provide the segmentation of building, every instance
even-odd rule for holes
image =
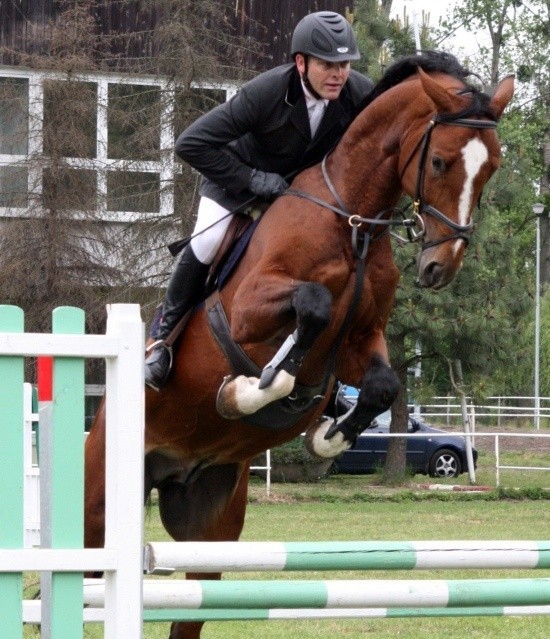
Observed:
[[[308,12],[324,9],[350,13],[351,1],[308,1],[210,0],[210,8],[218,7],[217,14],[204,10],[209,1],[160,0],[154,5],[132,0],[84,0],[69,2],[49,0],[0,0],[0,228],[6,241],[29,243],[21,252],[28,256],[36,246],[35,260],[44,262],[37,277],[43,277],[53,250],[47,238],[67,236],[59,245],[77,247],[55,258],[64,267],[51,277],[72,272],[78,286],[131,288],[162,285],[172,261],[164,245],[188,231],[194,210],[197,176],[173,157],[174,141],[183,126],[216,103],[229,98],[246,76],[289,60],[290,37],[297,21]],[[186,60],[183,36],[188,28],[198,38],[205,64],[196,64],[193,49]],[[147,223],[147,251],[142,248],[143,223]],[[211,38],[212,29],[225,37]],[[172,20],[170,11],[180,12]]]

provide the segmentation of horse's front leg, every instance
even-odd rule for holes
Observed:
[[[369,426],[374,418],[390,408],[397,396],[400,385],[397,375],[379,354],[374,354],[371,359],[370,365],[363,378],[356,404],[344,415],[335,420],[327,419],[308,430],[306,442],[309,451],[321,457],[334,457],[353,445],[358,435]]]
[[[293,390],[297,373],[303,360],[317,337],[329,324],[331,315],[332,296],[325,286],[314,282],[302,282],[295,288],[291,301],[291,309],[296,318],[296,330],[288,336],[272,359],[264,368],[259,378],[240,376],[230,380],[220,388],[217,403],[218,412],[227,419],[236,419],[255,412],[269,403],[289,395]]]

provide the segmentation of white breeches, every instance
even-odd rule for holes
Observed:
[[[233,215],[228,215],[229,211],[212,200],[206,197],[202,197],[199,203],[196,226],[193,231],[193,237],[191,241],[191,246],[196,257],[204,264],[211,264],[222,242]],[[208,229],[203,232],[203,229]]]

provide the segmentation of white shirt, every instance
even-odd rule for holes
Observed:
[[[310,92],[304,84],[302,79],[302,85],[305,95],[306,105],[308,112],[311,134],[312,139],[313,139],[317,131],[329,101],[328,99],[316,99]]]

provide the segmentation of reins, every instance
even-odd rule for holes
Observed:
[[[372,238],[371,233],[378,227],[384,227],[401,226],[407,228],[411,228],[418,224],[416,220],[412,218],[400,220],[382,217],[389,213],[402,213],[401,209],[394,207],[380,211],[374,218],[366,218],[350,212],[336,190],[328,174],[326,167],[327,154],[323,159],[321,165],[322,174],[326,185],[335,199],[337,206],[331,204],[325,200],[309,193],[300,190],[289,188],[281,196],[289,195],[305,199],[319,205],[332,211],[338,215],[347,219],[349,224],[352,229],[352,245],[355,256],[359,258],[364,251],[365,254]],[[359,230],[362,225],[367,225],[370,227],[363,235],[359,240]]]

